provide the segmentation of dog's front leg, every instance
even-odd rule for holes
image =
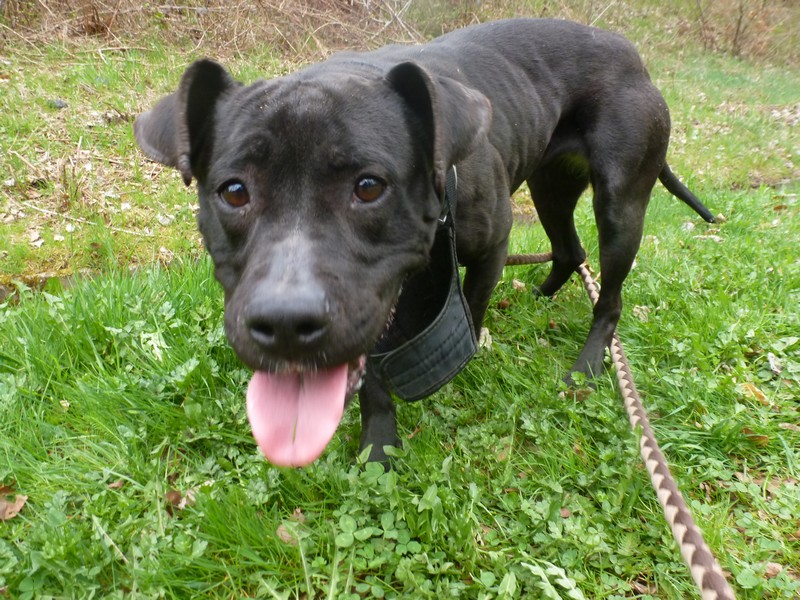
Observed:
[[[384,451],[384,446],[400,446],[400,441],[397,434],[396,411],[391,395],[375,374],[368,369],[359,396],[362,429],[360,447],[362,451],[368,446],[372,446],[368,460],[388,464],[388,457]]]

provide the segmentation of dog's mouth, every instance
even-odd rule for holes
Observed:
[[[317,369],[298,367],[285,369],[280,372],[255,371],[247,389],[247,413],[253,434],[261,451],[270,462],[279,466],[293,467],[306,466],[319,457],[333,436],[341,420],[346,402],[360,388],[366,368],[366,357],[362,355],[351,362],[332,367]]]

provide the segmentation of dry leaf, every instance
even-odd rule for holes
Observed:
[[[742,384],[742,388],[746,394],[755,399],[759,401],[763,406],[769,406],[770,404],[765,395],[762,391],[753,384],[748,382]]]
[[[572,388],[571,393],[572,397],[575,401],[582,402],[586,400],[592,394],[594,390],[589,387],[583,387],[585,388],[573,389]]]
[[[717,243],[721,243],[724,241],[722,237],[716,235],[710,234],[706,235],[698,235],[694,236],[695,239],[708,240],[709,240],[713,241]]]
[[[295,546],[299,544],[295,536],[291,534],[287,527],[282,523],[277,527],[276,534],[279,539],[285,543]]]
[[[167,264],[171,263],[174,258],[174,253],[165,247],[161,246],[159,249],[158,255],[159,261],[163,264]]]
[[[706,500],[706,502],[710,504],[712,501],[712,493],[714,489],[708,482],[704,482],[700,484],[700,488],[704,491]]]
[[[293,512],[290,519],[301,524],[306,522],[306,518],[304,514],[298,506]]]
[[[177,507],[182,510],[189,506],[193,505],[195,502],[195,493],[196,493],[194,489],[188,489],[184,495],[181,501]]]
[[[637,581],[632,581],[631,585],[634,591],[639,594],[648,595],[654,595],[658,592],[655,587],[648,583],[641,582]]]
[[[572,511],[567,508],[561,508],[560,510],[560,514],[562,518],[567,518],[571,516],[572,515]]]
[[[766,564],[765,575],[768,579],[772,579],[778,575],[783,571],[783,567],[780,563],[770,562]]]
[[[767,359],[771,370],[776,376],[780,375],[783,370],[783,366],[778,358],[771,352],[767,352]]]
[[[747,438],[751,442],[759,446],[763,447],[768,445],[770,440],[768,435],[757,434],[748,428],[743,428],[742,432]]]
[[[421,432],[421,427],[417,426],[414,430],[407,434],[407,439],[411,440],[412,439],[418,434]]]
[[[507,309],[510,305],[510,300],[506,299],[508,298],[504,298],[497,302],[497,307],[499,310],[503,310]]]
[[[167,512],[171,517],[173,514],[173,509],[183,510],[188,506],[193,505],[195,501],[195,491],[191,489],[184,494],[176,490],[170,490],[165,493],[166,507]]]
[[[515,291],[524,291],[526,288],[526,284],[523,282],[517,279],[513,279],[513,280],[512,284]]]
[[[121,489],[124,485],[124,481],[122,480],[118,480],[107,485],[108,489]]]
[[[169,505],[176,506],[180,503],[182,499],[182,495],[179,491],[175,490],[170,490],[165,493],[165,498]]]
[[[14,485],[10,485],[0,484],[0,496],[6,496],[11,495],[14,493],[15,489]]]
[[[26,503],[28,497],[24,495],[16,495],[12,500],[8,500],[4,497],[0,499],[0,521],[6,521],[11,519],[18,515]]]
[[[639,319],[644,322],[647,322],[651,311],[650,307],[646,306],[635,306],[633,309],[633,314]]]

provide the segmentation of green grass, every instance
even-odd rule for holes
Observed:
[[[295,67],[269,46],[238,53],[189,39],[168,44],[151,31],[126,41],[85,38],[32,45],[13,35],[0,51],[0,219],[0,286],[26,275],[48,272],[62,274],[84,269],[102,270],[110,267],[171,261],[175,257],[203,254],[195,226],[196,197],[183,186],[177,173],[145,160],[134,143],[131,124],[134,117],[176,88],[184,68],[195,58],[208,55],[221,58],[236,77],[244,81],[284,73]],[[651,74],[671,105],[674,126],[669,160],[678,173],[700,191],[771,185],[800,180],[800,162],[796,139],[800,74],[796,65],[749,62],[729,55],[704,53],[682,17],[643,0],[629,1],[603,11],[600,20],[587,3],[575,2],[562,14],[626,32],[642,52]],[[531,13],[540,15],[545,8],[532,1],[525,12],[521,0],[506,0],[513,12],[487,9],[487,17]],[[472,18],[459,13],[454,22],[469,22]],[[54,108],[55,101],[66,103],[64,108]]]
[[[357,406],[351,406],[329,450],[314,466],[303,470],[276,470],[259,457],[246,425],[243,398],[248,375],[227,347],[222,330],[221,297],[206,259],[130,273],[118,271],[58,293],[22,293],[20,301],[3,305],[0,320],[0,481],[29,497],[20,515],[0,525],[0,586],[14,597],[88,597],[112,593],[119,597],[432,597],[540,597],[587,598],[690,598],[692,587],[641,463],[610,373],[589,396],[565,394],[558,381],[578,351],[588,327],[590,308],[577,279],[551,301],[537,300],[511,286],[514,278],[530,285],[542,279],[544,267],[509,269],[495,296],[511,305],[492,309],[487,320],[494,340],[453,383],[429,400],[399,407],[404,443],[391,473],[357,462]],[[798,539],[800,434],[797,430],[800,377],[798,227],[796,197],[763,190],[734,193],[737,209],[725,224],[709,228],[661,191],[653,199],[643,248],[625,291],[626,308],[620,331],[659,438],[700,525],[743,598],[793,598],[800,591]],[[545,239],[537,226],[524,226],[515,233],[515,249],[541,249]],[[578,219],[591,252],[594,235],[587,202]],[[174,506],[169,491],[195,500],[183,509]],[[768,562],[784,566],[782,574],[765,579]],[[705,198],[711,206],[734,198],[727,192]]]
[[[0,216],[4,225],[0,233],[0,283],[7,283],[14,276],[44,272],[69,273],[84,269],[102,270],[113,266],[172,261],[173,256],[199,256],[203,253],[195,225],[196,198],[175,173],[143,159],[132,135],[132,120],[175,87],[185,66],[201,54],[195,50],[162,46],[157,40],[143,40],[147,52],[134,46],[109,48],[91,39],[81,48],[66,44],[52,44],[34,52],[24,45],[8,56],[0,103],[0,173]],[[286,70],[286,65],[268,53],[251,55],[246,66],[232,59],[232,67],[244,78],[255,79],[258,68],[266,76]]]
[[[403,444],[389,473],[358,460],[358,403],[352,405],[325,455],[307,470],[274,469],[259,456],[245,419],[244,390],[250,375],[229,349],[222,328],[222,297],[194,229],[195,196],[176,175],[143,159],[132,141],[131,118],[173,88],[190,59],[216,50],[193,40],[167,46],[154,36],[117,44],[98,39],[32,45],[13,37],[0,51],[0,281],[15,293],[0,304],[0,497],[28,496],[18,515],[0,523],[0,598],[393,598],[684,598],[697,597],[640,460],[611,372],[600,377],[596,391],[567,392],[560,381],[584,342],[592,310],[576,277],[552,301],[534,299],[528,290],[545,277],[546,266],[508,268],[486,319],[494,341],[445,389],[423,402],[398,406]],[[705,52],[680,29],[680,17],[654,8],[627,11],[620,2],[603,14],[600,25],[623,27],[636,42],[672,109],[674,131],[669,162],[725,223],[709,226],[657,187],[636,266],[626,282],[620,335],[659,440],[701,529],[742,599],[792,599],[800,595],[800,289],[797,119],[800,73],[795,66],[775,66]],[[276,53],[266,50],[225,56],[233,72],[246,81],[292,68]],[[24,275],[44,271],[67,273],[89,267],[97,274],[66,289],[55,279],[38,292],[26,287]],[[518,225],[512,240],[513,252],[546,250],[546,238],[538,225]],[[597,266],[596,237],[588,199],[575,215],[592,264]]]

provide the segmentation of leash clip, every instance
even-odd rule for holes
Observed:
[[[458,182],[457,168],[454,164],[447,173],[446,177],[444,195],[442,206],[442,212],[439,218],[439,222],[443,225],[448,223],[448,218],[452,224],[451,214],[454,213],[456,198]]]

